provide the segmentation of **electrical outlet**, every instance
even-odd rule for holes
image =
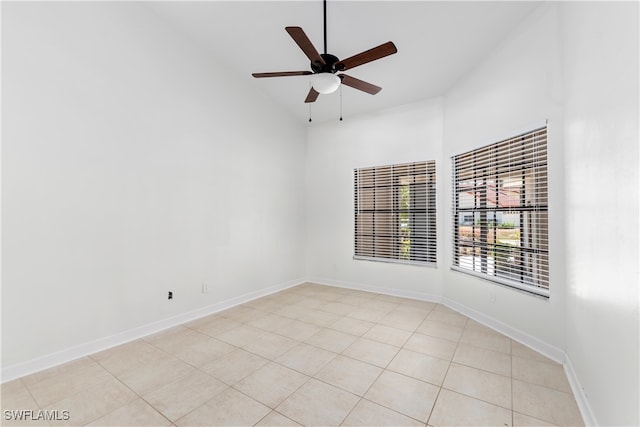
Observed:
[[[208,286],[206,282],[202,282],[202,293],[208,293]]]
[[[490,292],[489,298],[491,303],[496,302],[496,296],[495,292]]]
[[[168,291],[168,298],[169,300],[173,299],[173,293],[172,291]]]

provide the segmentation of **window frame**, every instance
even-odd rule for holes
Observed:
[[[354,168],[354,222],[353,227],[354,235],[353,260],[360,260],[435,267],[437,259],[437,234],[436,165],[435,160],[366,167]],[[411,234],[416,235],[415,243],[411,241]],[[376,199],[376,193],[381,193],[380,201]],[[422,200],[424,205],[414,205]],[[402,207],[402,202],[410,205]],[[407,189],[410,196],[406,199]],[[406,240],[412,242],[407,245]]]
[[[451,157],[452,165],[452,254],[451,269],[546,298],[550,298],[549,261],[549,238],[548,131],[546,122],[514,136]],[[513,218],[514,222],[508,224],[515,230],[510,237],[499,224],[505,224],[504,217]],[[516,243],[512,240],[498,240],[499,232],[511,239],[517,236]],[[471,234],[462,232],[460,227],[471,228]],[[471,217],[473,218],[472,224],[462,224]],[[473,207],[467,206],[470,198],[473,202]],[[463,196],[468,196],[465,201],[461,200]]]

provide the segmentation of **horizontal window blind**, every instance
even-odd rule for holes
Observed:
[[[436,263],[436,186],[435,161],[412,163],[354,169],[355,221],[354,258],[363,259],[416,263]]]
[[[458,270],[471,272],[492,280],[545,296],[549,296],[547,138],[546,126],[515,137],[452,157],[453,185],[453,267]]]

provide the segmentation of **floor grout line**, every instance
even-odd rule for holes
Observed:
[[[142,395],[127,385],[121,378],[124,373],[137,368],[134,363],[118,375],[108,369],[93,355],[88,355],[88,359],[102,368],[135,396],[119,407],[97,417],[96,420],[122,408],[138,398],[151,407],[172,425],[176,425],[178,420],[173,421],[144,397],[164,388],[178,383],[192,373],[197,372],[220,382],[224,387],[207,398],[205,402],[187,412],[180,419],[198,410],[227,390],[233,390],[270,409],[268,413],[253,423],[257,424],[271,414],[276,413],[288,419],[291,418],[275,410],[313,380],[338,389],[357,397],[355,403],[342,418],[341,425],[363,401],[370,402],[398,414],[423,422],[391,407],[365,397],[387,372],[420,382],[437,388],[432,405],[426,417],[426,425],[430,422],[444,389],[480,402],[503,408],[502,407],[477,396],[472,396],[444,386],[454,364],[509,379],[510,392],[509,397],[510,408],[504,408],[510,411],[510,419],[512,426],[515,421],[514,361],[513,340],[509,339],[509,353],[498,351],[494,348],[486,348],[467,341],[466,331],[477,331],[469,336],[477,340],[479,335],[488,333],[470,322],[468,318],[450,309],[444,310],[442,304],[429,302],[430,306],[420,307],[405,303],[406,298],[390,297],[380,294],[373,297],[362,297],[363,291],[339,293],[332,288],[322,285],[305,284],[282,291],[282,299],[278,298],[278,293],[267,296],[268,309],[260,305],[260,299],[253,300],[246,305],[242,304],[225,311],[212,314],[199,319],[202,323],[186,326],[194,321],[175,326],[180,329],[165,336],[156,337],[152,342],[148,339],[156,334],[134,340],[127,344],[135,343],[147,345],[161,353],[163,361],[165,355],[183,364],[188,371]],[[272,363],[305,376],[304,381],[276,405],[268,405],[236,388],[239,383]],[[361,395],[353,392],[342,386],[317,377],[327,366],[335,361],[340,356],[379,369],[378,373]],[[439,385],[390,368],[403,350],[447,362],[446,369]],[[238,380],[234,379],[232,384],[225,382],[203,369],[204,366],[223,359],[231,353],[240,350],[265,360],[266,363],[251,371]],[[218,355],[215,351],[211,359],[207,358],[201,364],[198,358],[186,360],[179,356],[180,352],[172,346],[162,344],[164,338],[174,338],[178,344],[182,338],[187,340],[187,346],[199,344],[200,340],[213,340],[230,346],[230,350]],[[320,364],[311,374],[286,365],[284,360],[276,361],[302,344],[333,354],[330,359]],[[492,371],[478,363],[455,360],[463,345],[488,352],[494,352],[509,356],[509,375]],[[364,340],[387,346],[395,352],[388,360],[381,359],[380,365],[344,353],[360,342],[368,342]],[[415,350],[415,341],[411,349],[406,347],[413,337],[419,335],[446,342],[455,343],[451,356],[446,358]],[[263,356],[260,351],[246,349],[255,341],[271,334],[285,338],[295,344],[291,348],[274,356]],[[339,352],[320,346],[321,342],[312,343],[308,340],[324,331],[334,331],[355,339]],[[294,322],[300,322],[318,329],[308,337],[297,338],[277,333]],[[246,337],[234,344],[218,337],[241,327],[251,328],[259,332],[256,338],[245,343]],[[426,321],[436,330],[459,331],[456,341],[440,336],[435,332],[431,334],[422,328]],[[281,317],[284,324],[272,329],[251,325],[260,319],[272,318],[277,323],[280,319],[271,316]],[[217,320],[227,320],[234,323],[227,329],[218,332],[213,324]],[[519,380],[532,385],[568,395],[573,397],[572,393],[542,384]],[[358,329],[357,324],[345,323],[345,329],[336,329],[333,325],[349,320],[362,323],[362,328]],[[330,304],[341,304],[352,307],[357,313],[343,313],[344,309],[337,305],[331,305],[329,309],[322,309]],[[289,307],[297,307],[289,310],[292,313],[299,312],[303,313],[294,318],[278,312]],[[22,379],[19,379],[33,401],[40,407],[31,390]],[[296,303],[301,301],[323,301],[308,307]],[[351,297],[349,301],[355,303],[360,297],[363,304],[357,305],[340,301],[344,297]],[[174,337],[174,334],[186,334],[195,336],[193,344],[188,338]],[[203,331],[210,322],[215,335]],[[371,310],[372,315],[367,315],[367,304],[374,306]],[[545,362],[522,357],[526,362]],[[458,326],[456,318],[463,318],[464,322]],[[500,341],[489,343],[497,348]],[[508,338],[496,331],[496,336]],[[359,335],[352,332],[357,330],[363,330]],[[390,340],[385,340],[385,333],[389,334]],[[205,321],[206,317],[212,317],[211,322]],[[351,325],[355,329],[346,332]],[[369,317],[368,321],[360,317]],[[279,304],[281,300],[287,304]],[[380,305],[375,305],[378,300]],[[414,320],[421,317],[419,321]]]

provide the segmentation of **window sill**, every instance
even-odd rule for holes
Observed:
[[[437,267],[436,262],[409,261],[396,259],[384,258],[367,257],[359,256],[353,256],[353,260],[364,261],[379,262],[383,263],[400,264],[410,265],[422,267],[428,267],[435,268]]]
[[[524,284],[494,276],[473,271],[468,269],[455,266],[451,266],[451,270],[473,276],[477,278],[481,279],[509,287],[516,290],[525,292],[530,295],[541,297],[547,300],[550,298],[550,291],[547,289],[538,288],[534,286]]]

